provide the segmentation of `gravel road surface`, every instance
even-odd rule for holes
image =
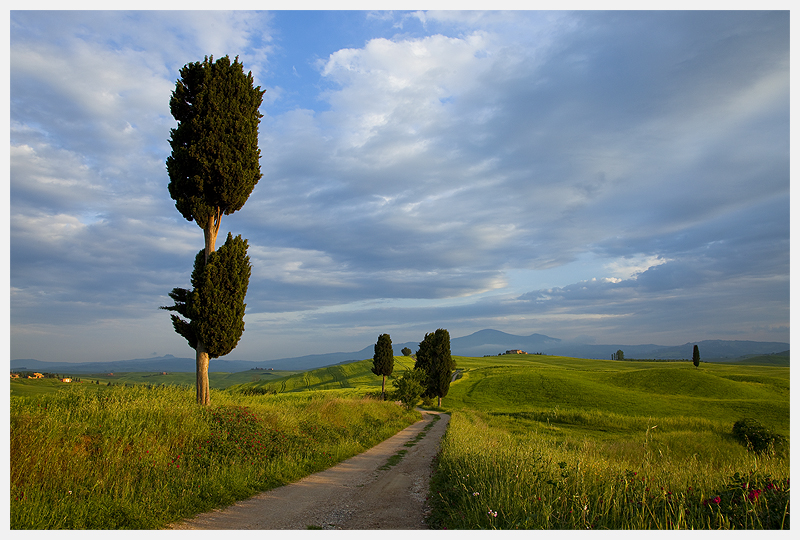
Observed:
[[[423,411],[423,419],[376,446],[329,469],[311,475],[295,483],[264,492],[226,508],[205,513],[171,525],[170,529],[233,529],[268,530],[322,528],[322,529],[375,530],[426,529],[425,518],[429,510],[427,499],[433,459],[438,451],[441,438],[449,421],[449,415]],[[391,457],[405,451],[398,463],[382,470]]]

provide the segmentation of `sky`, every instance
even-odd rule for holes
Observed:
[[[167,191],[170,129],[177,125],[168,108],[180,67],[209,55],[238,57],[264,92],[259,133],[262,178],[241,210],[222,219],[220,241],[230,232],[247,238],[252,266],[243,337],[228,359],[258,361],[320,353],[361,350],[388,332],[394,342],[421,341],[425,333],[446,327],[454,338],[487,328],[522,335],[537,333],[575,342],[672,345],[708,339],[790,341],[790,12],[734,11],[48,11],[10,11],[9,357],[76,362],[195,355],[170,324],[168,291],[188,284],[195,253],[204,246],[202,229],[181,217]]]

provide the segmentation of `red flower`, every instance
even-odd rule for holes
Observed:
[[[753,489],[753,490],[749,492],[748,497],[749,500],[756,500],[762,491],[759,489]]]

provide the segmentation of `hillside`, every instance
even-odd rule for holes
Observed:
[[[455,357],[458,369],[462,370],[462,377],[452,384],[448,395],[443,401],[445,407],[479,410],[486,412],[524,414],[544,411],[579,410],[615,415],[694,418],[701,409],[703,419],[731,422],[749,414],[789,434],[789,368],[765,365],[703,364],[697,369],[690,363],[623,362],[536,355],[505,355],[492,357]],[[370,359],[288,375],[281,378],[241,384],[230,388],[235,391],[248,387],[259,387],[271,392],[286,393],[314,390],[352,389],[359,392],[380,390],[381,378],[372,373]],[[401,376],[404,367],[414,366],[407,357],[396,357],[394,376]]]
[[[787,350],[779,353],[767,355],[760,355],[744,357],[739,360],[739,363],[750,365],[763,365],[784,366],[788,367],[790,364],[790,351]]]

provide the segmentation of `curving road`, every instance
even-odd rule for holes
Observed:
[[[169,529],[254,529],[268,530],[317,528],[357,530],[370,529],[426,529],[425,518],[429,509],[427,503],[429,481],[432,474],[432,463],[449,420],[449,415],[421,410],[423,419],[376,446],[329,469],[311,475],[295,483],[264,492],[226,508],[205,513],[171,525]],[[405,451],[397,464],[386,467],[388,459]]]

